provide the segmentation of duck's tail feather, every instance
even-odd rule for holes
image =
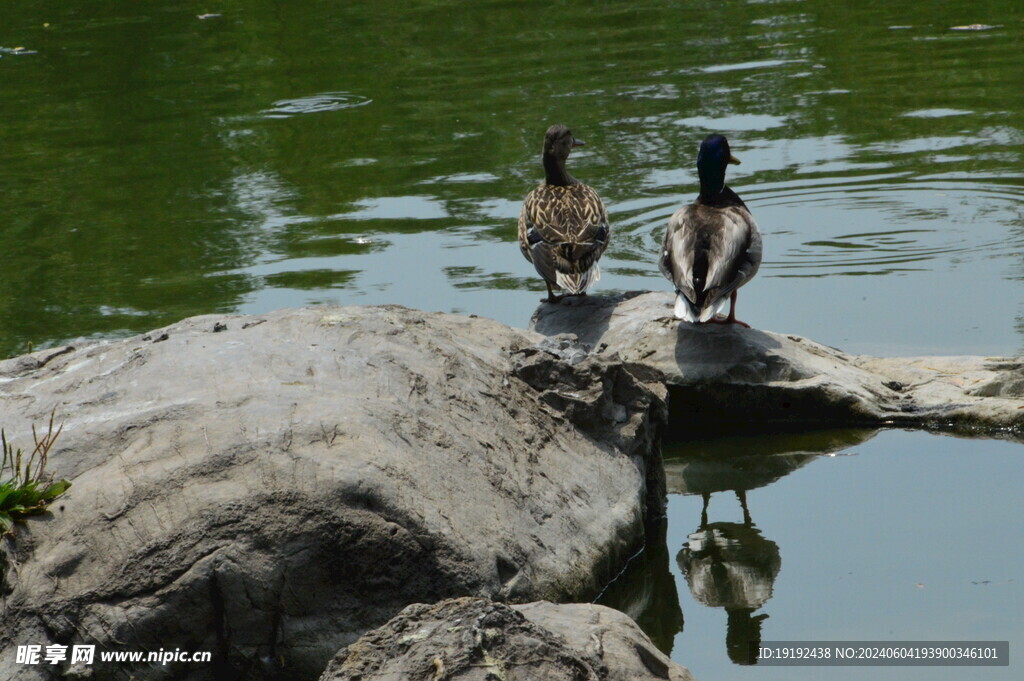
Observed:
[[[600,269],[596,262],[587,270],[583,272],[567,274],[560,271],[556,271],[556,285],[571,295],[578,295],[586,292],[588,288],[600,279]]]
[[[674,313],[675,317],[684,321],[692,323],[696,323],[698,320],[692,305],[689,301],[682,293],[677,293],[674,309]]]
[[[695,305],[688,300],[682,293],[677,293],[674,310],[675,317],[691,323],[705,323],[717,316],[724,313],[729,301],[728,297],[718,300],[698,310]]]
[[[709,304],[705,303],[706,307],[702,309],[699,320],[702,324],[713,319],[717,316],[724,314],[726,308],[729,303],[729,297],[723,297]]]

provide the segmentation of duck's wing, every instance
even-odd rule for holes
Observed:
[[[567,187],[564,210],[569,214],[564,218],[565,225],[571,225],[567,230],[568,241],[578,244],[600,244],[602,253],[607,244],[609,233],[609,225],[605,205],[595,190],[589,186],[580,184]]]
[[[693,284],[693,270],[698,248],[698,237],[700,233],[694,204],[679,209],[670,218],[663,242],[662,255],[659,261],[659,269],[666,278],[673,283],[677,290],[693,303],[698,299]]]
[[[522,254],[528,261],[533,262],[532,247],[537,241],[537,234],[533,220],[536,209],[533,205],[537,200],[535,196],[537,188],[527,195],[522,206],[518,222],[518,239]]]
[[[610,239],[610,228],[604,203],[593,188],[581,184],[567,187],[568,193],[565,203],[566,216],[563,220],[563,224],[570,225],[566,230],[568,238],[559,250],[559,254],[574,273],[589,273],[586,281],[572,282],[567,288],[585,288],[600,277],[597,262],[607,247]]]
[[[707,280],[705,289],[714,300],[726,298],[752,278],[756,273],[761,262],[763,249],[760,231],[752,215],[745,206],[731,206],[717,210],[718,226],[710,243]]]

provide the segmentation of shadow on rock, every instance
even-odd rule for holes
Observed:
[[[554,336],[562,334],[573,334],[582,342],[591,345],[599,352],[603,351],[599,344],[602,337],[609,328],[612,316],[620,304],[644,293],[640,291],[632,291],[618,294],[604,295],[590,295],[578,297],[568,297],[555,304],[543,303],[537,308],[530,320],[530,329],[547,336]]]
[[[618,356],[624,363],[661,376],[670,393],[670,415],[674,430],[730,432],[739,426],[774,430],[779,427],[905,426],[1016,439],[1024,432],[1024,364],[1019,358],[955,357],[882,358],[854,355],[798,336],[736,326],[688,324],[672,318],[672,296],[667,292],[632,293],[583,299],[570,304],[542,306],[534,315],[531,328],[545,335],[571,333],[595,347],[595,352]]]

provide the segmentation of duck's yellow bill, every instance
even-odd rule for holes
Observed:
[[[728,163],[731,164],[741,164],[741,161],[733,155],[731,153],[729,159]]]

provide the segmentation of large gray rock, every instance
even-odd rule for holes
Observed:
[[[680,429],[727,423],[735,427],[756,421],[912,426],[1018,438],[1024,429],[1024,359],[957,357],[881,358],[851,355],[800,337],[729,325],[692,325],[671,319],[671,294],[634,292],[615,296],[569,298],[558,304],[540,306],[530,327],[543,335],[572,334],[602,353],[616,353],[628,364],[639,364],[661,373],[671,392],[672,420]]]
[[[126,340],[44,351],[0,363],[0,411],[9,439],[24,444],[55,407],[64,425],[50,469],[74,483],[49,516],[33,519],[1,547],[7,586],[0,596],[0,678],[50,678],[64,667],[15,665],[14,646],[28,644],[96,644],[99,650],[211,650],[214,665],[95,665],[92,678],[268,678],[282,669],[285,678],[316,678],[338,648],[386,621],[410,603],[471,594],[516,601],[585,599],[608,581],[643,540],[645,515],[659,512],[664,481],[656,444],[665,409],[661,384],[645,386],[618,363],[587,356],[571,343],[546,341],[545,350],[531,347],[542,338],[486,320],[384,307],[285,310],[257,317],[204,316]]]
[[[508,681],[641,681],[648,680],[693,681],[689,672],[663,655],[629,617],[606,607],[589,604],[556,605],[545,601],[510,607],[478,598],[460,598],[429,605],[411,605],[389,622],[339,652],[319,681],[404,681],[411,678],[438,681],[486,681],[493,678]]]

